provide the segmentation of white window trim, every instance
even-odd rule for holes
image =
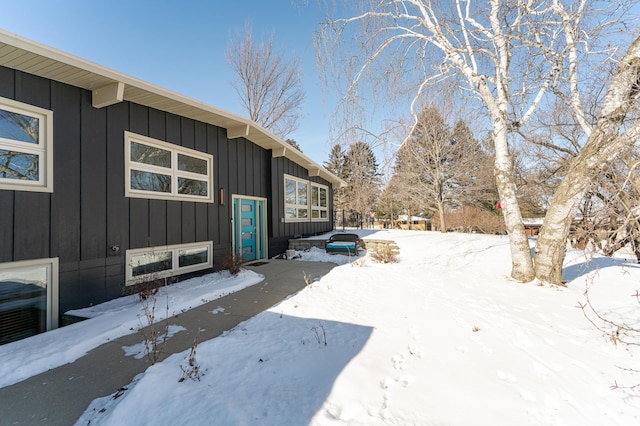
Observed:
[[[4,263],[0,263],[0,272],[31,268],[45,266],[47,269],[47,308],[46,329],[47,331],[58,328],[59,304],[59,258],[47,258],[42,259],[19,261]]]
[[[213,241],[203,241],[205,242],[190,243],[182,244],[131,249],[126,251],[126,286],[137,284],[155,279],[163,278],[202,270],[213,267]],[[172,267],[170,270],[155,272],[134,277],[133,272],[132,257],[136,255],[147,253],[159,253],[162,252],[172,252]],[[206,247],[208,251],[208,262],[184,267],[179,267],[179,251],[185,249],[203,248]]]
[[[125,130],[125,197],[137,198],[173,200],[214,203],[213,163],[213,156],[210,154],[129,132]],[[172,164],[171,169],[131,161],[131,143],[132,141],[166,150],[171,152]],[[147,172],[171,175],[172,183],[172,193],[167,193],[133,189],[131,187],[131,169]],[[203,197],[194,195],[180,194],[176,192],[178,188],[177,181],[179,177],[191,178],[202,181],[206,181],[208,186],[208,197]],[[180,170],[177,169],[177,155],[181,153],[196,158],[207,161],[207,176]]]
[[[310,222],[310,217],[311,213],[310,206],[310,181],[296,177],[290,175],[284,174],[283,190],[284,202],[284,218],[286,223],[301,222]],[[304,204],[291,204],[286,202],[286,186],[287,180],[296,181],[296,200],[298,195],[297,190],[297,183],[304,183],[307,187],[307,203],[303,205]],[[295,208],[296,210],[300,208],[307,208],[307,218],[288,218],[286,212],[286,208]]]
[[[33,144],[0,137],[0,149],[7,149],[30,154],[35,154],[39,156],[39,181],[33,181],[3,178],[0,178],[0,190],[14,190],[38,192],[53,192],[53,112],[42,108],[5,98],[0,97],[0,108],[9,111],[39,119],[39,135],[37,144]]]
[[[329,220],[328,208],[329,202],[329,190],[328,186],[313,182],[310,182],[310,189],[311,193],[309,198],[310,208],[310,217],[312,222],[328,222]],[[326,206],[313,206],[312,192],[314,187],[320,189],[324,189],[326,192],[326,196],[325,200],[327,204]],[[325,218],[320,217],[316,218],[313,218],[313,211],[318,211],[320,216],[322,211],[328,212]],[[320,191],[318,191],[318,201],[320,201]]]

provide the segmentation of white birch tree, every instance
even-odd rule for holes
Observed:
[[[425,89],[445,80],[456,80],[464,91],[481,102],[488,115],[495,152],[494,172],[510,243],[512,262],[511,276],[518,281],[531,281],[536,275],[516,195],[517,189],[514,177],[512,147],[515,136],[551,95],[558,96],[571,105],[579,122],[586,126],[588,120],[581,111],[579,66],[593,50],[598,51],[600,60],[608,58],[609,51],[599,51],[592,45],[605,24],[615,22],[621,11],[621,3],[587,1],[563,2],[559,0],[455,0],[447,1],[425,0],[364,0],[357,3],[360,8],[346,10],[347,17],[333,19],[327,22],[320,33],[318,54],[320,62],[330,70],[337,70],[346,76],[345,105],[349,107],[355,104],[348,101],[361,99],[366,82],[373,82],[376,89],[386,88],[385,104],[396,98],[392,95],[410,93],[412,105],[418,105]],[[563,261],[563,253],[555,245],[563,243],[559,238],[561,231],[545,225],[549,239],[539,246],[554,249],[553,261],[556,266]],[[579,196],[580,188],[572,186],[556,203]],[[540,278],[559,283],[553,274],[540,272]],[[564,208],[552,217],[557,223],[559,215],[566,213],[565,218],[571,214]],[[575,178],[583,168],[577,167],[571,177]]]

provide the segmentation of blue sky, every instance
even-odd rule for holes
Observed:
[[[223,57],[230,35],[242,30],[248,20],[252,23],[254,37],[263,38],[275,31],[275,46],[286,54],[294,54],[302,59],[304,75],[303,82],[306,98],[301,126],[291,137],[299,143],[303,152],[320,164],[326,160],[330,151],[329,132],[329,118],[334,107],[323,92],[315,65],[313,34],[324,15],[315,3],[298,0],[238,0],[231,1],[198,0],[22,0],[4,2],[0,16],[0,28],[28,38],[226,110],[246,116],[231,85],[234,77]]]

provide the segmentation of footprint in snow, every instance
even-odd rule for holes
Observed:
[[[513,375],[510,373],[501,371],[501,370],[496,371],[497,375],[501,380],[513,383],[517,382],[517,378]]]

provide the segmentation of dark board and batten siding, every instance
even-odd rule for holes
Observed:
[[[0,96],[51,110],[54,114],[54,193],[46,193],[0,190],[0,262],[59,257],[60,265],[59,287],[60,295],[60,312],[112,299],[122,294],[124,279],[124,254],[127,249],[212,240],[214,244],[214,263],[218,265],[231,249],[231,194],[237,194],[269,199],[269,224],[274,223],[272,209],[282,209],[282,195],[272,200],[272,192],[281,193],[282,189],[273,190],[271,179],[272,153],[242,138],[228,141],[225,129],[124,101],[101,109],[93,108],[89,91],[34,76],[0,66]],[[124,131],[129,131],[212,154],[214,158],[214,203],[202,203],[128,198],[124,196]],[[279,228],[268,233],[271,238],[284,237],[287,230]],[[305,169],[293,170],[287,159],[286,172],[297,176]],[[109,250],[110,246],[120,246],[120,253],[112,256]],[[220,188],[224,188],[224,204],[220,202]]]

